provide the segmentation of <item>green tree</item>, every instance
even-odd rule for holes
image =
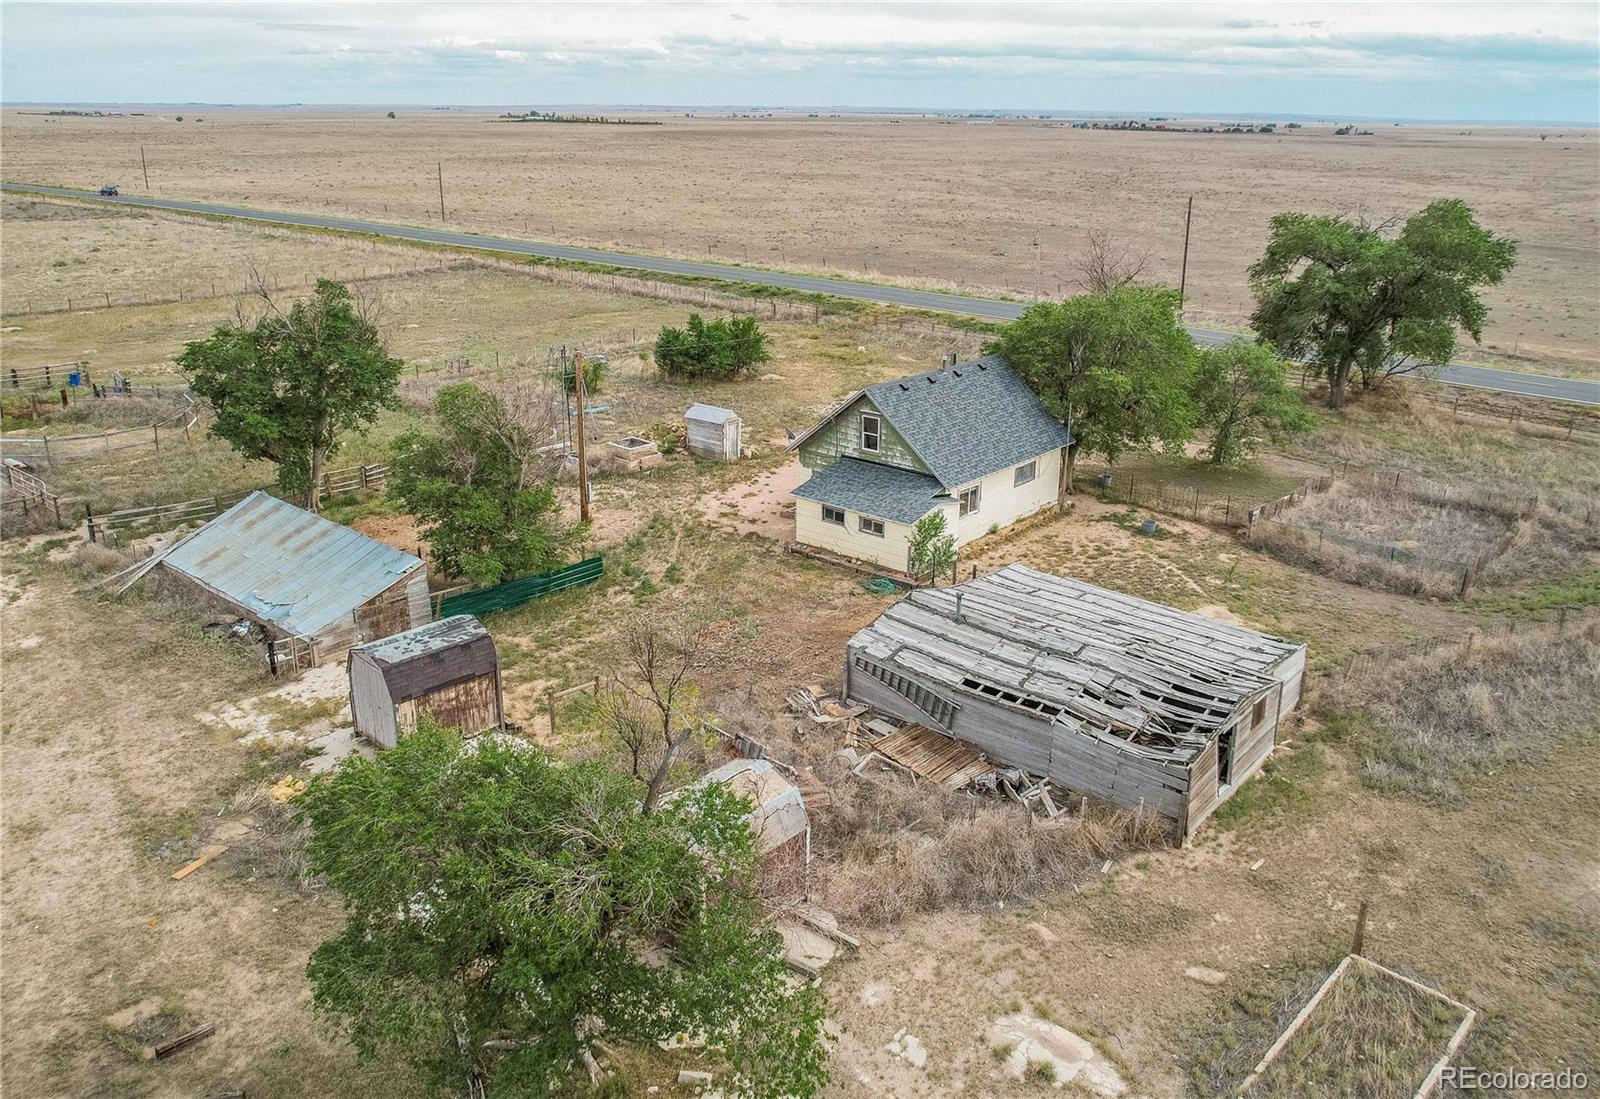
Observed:
[[[914,523],[909,548],[910,575],[915,579],[923,579],[936,583],[938,577],[948,574],[955,567],[956,549],[954,536],[947,532],[947,520],[943,510],[939,509],[931,512]]]
[[[437,433],[411,431],[396,440],[389,476],[389,496],[422,521],[434,561],[448,574],[487,584],[547,571],[564,563],[586,534],[585,527],[562,525],[554,481],[560,456],[541,451],[559,438],[561,413],[550,390],[533,384],[508,386],[491,393],[469,382],[443,387],[436,398]]]
[[[766,336],[753,316],[734,317],[707,322],[697,313],[692,313],[684,330],[669,326],[662,329],[655,344],[654,355],[658,370],[666,377],[678,380],[699,379],[730,380],[771,359],[766,344]]]
[[[267,311],[253,324],[237,323],[218,327],[209,338],[188,343],[176,360],[194,392],[210,406],[216,417],[209,431],[247,458],[271,461],[278,466],[278,484],[315,511],[320,500],[316,489],[326,458],[336,452],[344,433],[369,427],[381,410],[397,406],[395,392],[404,364],[389,354],[375,324],[342,283],[319,278],[311,297],[282,310],[263,285],[256,290]]]
[[[1252,455],[1264,441],[1280,445],[1315,428],[1318,417],[1304,405],[1298,392],[1288,384],[1286,364],[1271,347],[1241,339],[1220,347],[1203,348],[1199,353],[1193,393],[1200,428],[1210,431],[1209,461],[1219,464],[1231,463]]]
[[[1110,462],[1125,450],[1149,448],[1158,442],[1168,449],[1178,449],[1193,436],[1195,412],[1188,394],[1197,350],[1177,318],[1178,293],[1167,289],[1126,285],[1113,291],[1036,304],[1004,329],[988,349],[1000,352],[1016,372],[1025,379],[1052,414],[1066,425],[1073,436],[1062,471],[1062,491],[1071,491],[1074,465],[1080,452],[1103,455]]]
[[[1480,343],[1487,310],[1478,296],[1479,287],[1499,284],[1516,263],[1516,244],[1479,226],[1470,207],[1454,199],[1437,201],[1405,221],[1397,236],[1385,235],[1388,227],[1332,216],[1286,213],[1273,217],[1268,248],[1249,273],[1257,304],[1251,323],[1258,335],[1292,358],[1307,361],[1329,381],[1328,408],[1341,408],[1352,368],[1358,370],[1367,386],[1406,366],[1407,358],[1431,365],[1447,362],[1455,350],[1458,328]]]
[[[682,1032],[701,1035],[728,1066],[730,1090],[754,1097],[812,1096],[826,1081],[822,996],[810,986],[792,990],[783,965],[781,938],[763,921],[752,885],[754,838],[744,819],[752,805],[716,784],[697,787],[641,815],[634,780],[593,762],[554,761],[533,745],[489,736],[470,742],[427,722],[374,760],[354,757],[309,787],[300,800],[311,869],[338,890],[347,913],[343,932],[314,949],[307,969],[315,1009],[341,1027],[363,1060],[398,1056],[414,1064],[438,1093],[460,1094],[469,1080],[503,1095],[549,1095],[572,1084],[584,1065],[597,1080],[606,1043],[649,1044]]]

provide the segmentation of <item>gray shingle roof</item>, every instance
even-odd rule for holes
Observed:
[[[793,491],[794,496],[897,523],[912,524],[933,509],[938,502],[950,499],[936,479],[917,472],[841,456],[831,465],[819,471]]]
[[[1045,408],[1022,379],[1015,374],[1000,355],[992,356],[873,386],[864,391],[906,442],[948,490],[1067,445],[1071,438],[1065,429]]]
[[[721,424],[731,419],[739,419],[738,414],[732,410],[697,402],[688,409],[685,418],[713,424]]]

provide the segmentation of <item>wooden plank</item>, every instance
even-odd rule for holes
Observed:
[[[229,849],[227,845],[213,845],[204,849],[199,857],[172,873],[171,879],[175,881],[182,880]]]
[[[215,1026],[211,1023],[204,1023],[177,1037],[151,1047],[151,1056],[155,1059],[162,1059],[196,1042],[209,1037],[215,1033]]]

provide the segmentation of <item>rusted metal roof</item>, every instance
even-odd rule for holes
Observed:
[[[245,610],[248,614],[293,635],[315,636],[422,565],[421,559],[262,492],[254,492],[178,544],[161,563]]]
[[[497,668],[497,656],[492,637],[475,616],[456,615],[353,648],[350,655],[351,661],[361,656],[371,659],[383,676],[393,703],[408,701],[457,682],[494,674]]]

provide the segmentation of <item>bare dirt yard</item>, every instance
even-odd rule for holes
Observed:
[[[1245,270],[1260,255],[1271,215],[1288,209],[1386,217],[1411,213],[1439,197],[1460,197],[1473,205],[1486,225],[1519,241],[1519,267],[1492,292],[1485,355],[1504,364],[1594,376],[1600,360],[1600,134],[1593,130],[1408,125],[1375,127],[1372,135],[1333,136],[1333,124],[1311,123],[1270,136],[1082,131],[1063,120],[999,120],[976,126],[956,119],[851,117],[743,119],[657,115],[660,126],[525,125],[499,122],[482,110],[385,111],[319,108],[207,109],[202,122],[159,110],[106,118],[53,117],[7,110],[0,119],[9,179],[85,187],[116,181],[129,193],[144,191],[138,151],[145,146],[152,192],[158,195],[438,225],[438,163],[443,163],[447,226],[478,231],[798,269],[826,270],[1021,295],[1061,292],[1074,278],[1071,261],[1090,229],[1104,229],[1150,257],[1152,276],[1177,284],[1186,199],[1196,199],[1187,283],[1192,321],[1240,325],[1251,311]],[[86,222],[84,241],[55,257],[79,265],[99,233]]]
[[[1357,905],[1370,902],[1367,951],[1484,1012],[1461,1059],[1485,1066],[1600,1068],[1600,815],[1600,756],[1588,648],[1521,649],[1475,692],[1448,657],[1395,667],[1389,680],[1345,682],[1345,657],[1374,645],[1462,637],[1470,627],[1585,597],[1569,578],[1462,603],[1412,598],[1338,582],[1255,552],[1225,531],[1165,515],[1158,537],[1138,534],[1139,513],[1079,494],[1066,515],[1047,515],[973,545],[961,565],[986,571],[1014,560],[1307,641],[1311,694],[1266,774],[1246,785],[1188,849],[1124,853],[1046,894],[875,917],[867,906],[850,928],[864,943],[825,972],[824,985],[840,1032],[830,1096],[1039,1094],[1039,1083],[1006,1077],[990,1026],[1001,1017],[1056,1021],[1079,1035],[1143,1097],[1210,1096],[1247,1053],[1270,1042],[1285,987],[1325,971],[1349,948]],[[329,736],[342,702],[313,685],[276,695],[254,652],[202,633],[191,609],[141,592],[108,604],[75,590],[108,566],[66,533],[0,543],[0,750],[3,1087],[16,1095],[416,1095],[418,1083],[390,1064],[363,1067],[311,1011],[304,967],[311,949],[340,925],[338,900],[300,877],[287,815],[266,792],[324,759],[305,741],[256,736],[261,725]],[[596,340],[615,350],[595,437],[654,430],[699,398],[739,409],[756,456],[729,466],[672,456],[659,470],[598,477],[593,547],[607,558],[601,582],[492,617],[511,718],[538,732],[546,691],[605,675],[640,610],[681,599],[712,607],[742,639],[731,661],[702,677],[700,697],[727,727],[765,736],[785,726],[784,695],[803,685],[836,689],[845,640],[889,604],[855,573],[781,552],[785,433],[856,387],[936,363],[943,341],[858,320],[770,324],[774,359],[759,378],[689,390],[653,379],[627,351],[687,310],[678,305],[556,285],[498,268],[413,275],[385,283],[386,328],[397,353],[416,358],[405,401],[362,445],[374,456],[403,424],[424,422],[435,383],[539,370],[546,347]],[[1438,453],[1468,469],[1473,448],[1491,448],[1504,475],[1560,479],[1549,448],[1481,427],[1376,417],[1361,403],[1313,436],[1307,453],[1350,447],[1373,463]],[[0,342],[57,361],[72,347],[116,346],[120,362],[157,364],[227,313],[225,303],[188,303],[31,318]],[[260,473],[200,444],[85,464],[69,476],[108,501]],[[1224,474],[1175,458],[1144,461],[1141,471],[1259,499],[1304,475],[1306,463],[1270,455],[1256,469]],[[1430,723],[1467,705],[1472,739],[1511,717],[1530,729],[1460,761]],[[370,497],[334,513],[409,548],[417,527]],[[545,742],[562,753],[603,753],[577,694]],[[216,1023],[216,1035],[165,1061],[143,1062],[137,1049],[201,1021]],[[629,1067],[629,1093],[681,1096],[668,1067],[649,1058]],[[844,910],[847,897],[828,864],[818,870],[819,895]],[[229,849],[179,882],[170,874],[210,846]],[[928,1056],[922,1068],[902,1056],[909,1035]],[[466,353],[473,365],[459,373],[444,360]]]

